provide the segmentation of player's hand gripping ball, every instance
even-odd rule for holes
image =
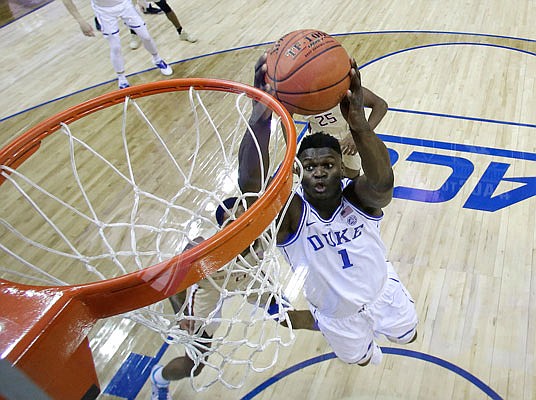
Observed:
[[[305,29],[295,31],[287,34],[277,41],[267,53],[267,63],[266,83],[270,84],[274,92],[274,96],[286,107],[289,112],[304,115],[314,115],[327,111],[338,104],[349,88],[351,64],[349,55],[339,42],[326,33],[317,30]]]

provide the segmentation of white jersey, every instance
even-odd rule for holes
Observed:
[[[337,318],[345,317],[357,312],[366,304],[370,304],[378,298],[387,279],[388,265],[385,246],[380,236],[380,222],[383,217],[372,217],[358,209],[343,197],[340,205],[329,220],[322,219],[311,205],[303,198],[303,211],[297,231],[283,243],[278,245],[293,269],[307,267],[307,274],[304,285],[304,293],[307,300],[316,310],[324,315]]]
[[[304,116],[304,119],[309,123],[309,132],[314,133],[320,131],[330,134],[340,140],[346,136],[349,132],[349,127],[347,122],[340,111],[339,105],[321,114]]]

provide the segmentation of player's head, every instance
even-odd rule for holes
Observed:
[[[235,204],[238,199],[237,197],[231,197],[226,199],[222,203],[224,204],[218,206],[215,213],[215,218],[219,226],[222,227],[226,223],[233,217],[232,219],[236,219],[244,212],[244,208],[241,204],[238,206],[234,216],[230,215],[227,210],[232,210]]]
[[[298,157],[303,167],[303,176],[301,184],[305,194],[307,201],[322,201],[335,198],[341,195],[342,191],[341,186],[341,180],[344,173],[341,150],[338,140],[334,137],[328,134],[321,132],[317,132],[304,138],[298,152]],[[323,203],[317,203],[316,206],[320,206]]]
[[[301,153],[306,150],[312,148],[321,148],[325,147],[333,149],[336,152],[342,157],[342,153],[340,145],[338,140],[334,137],[324,132],[318,132],[308,135],[302,140],[301,144],[297,153],[298,159]]]

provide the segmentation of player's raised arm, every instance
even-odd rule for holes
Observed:
[[[244,134],[239,151],[239,185],[242,192],[259,192],[263,181],[267,178],[267,172],[269,161],[269,153],[268,149],[270,138],[270,130],[272,111],[262,103],[253,100],[253,108],[249,121],[250,131],[249,127]],[[266,71],[266,54],[263,54],[256,63],[255,68],[254,86],[267,92],[270,92],[270,87],[266,84],[264,76]],[[262,164],[260,161],[260,156],[262,156]]]
[[[391,202],[394,181],[394,177],[390,162],[389,154],[385,145],[374,133],[366,119],[363,107],[364,103],[360,77],[355,61],[352,61],[353,67],[351,73],[351,81],[350,88],[346,96],[341,102],[341,111],[349,125],[351,133],[361,158],[364,175],[357,177],[353,186],[354,194],[363,207],[368,208],[374,214],[380,213],[382,208]]]
[[[251,129],[247,129],[240,144],[239,155],[239,166],[238,175],[239,187],[243,193],[258,193],[267,177],[269,161],[269,146],[271,131],[271,122],[272,110],[261,103],[253,101],[253,107],[251,116],[249,120],[249,125]],[[293,197],[278,231],[278,242],[284,240],[290,233],[295,231],[297,227],[301,213],[301,200],[298,195]],[[260,57],[255,66],[255,74],[254,83],[255,87],[259,88],[271,94],[272,88],[265,83],[266,63],[266,53]],[[262,164],[260,161],[260,156],[262,156]]]
[[[95,36],[95,32],[94,32],[92,27],[81,15],[78,9],[72,0],[61,0],[68,11],[78,23],[82,32],[86,36]]]
[[[370,108],[371,112],[368,119],[369,124],[372,130],[375,130],[377,126],[381,121],[386,114],[388,110],[388,105],[386,101],[382,98],[370,90],[364,87],[362,87],[363,92],[364,106]]]

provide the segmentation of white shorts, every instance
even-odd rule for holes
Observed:
[[[375,336],[384,335],[390,340],[399,343],[408,343],[414,336],[418,320],[413,300],[389,262],[388,278],[380,297],[372,304],[364,306],[358,313],[342,318],[335,318],[324,316],[317,311],[312,309],[319,328],[337,357],[347,363],[357,363],[369,358],[373,350]]]
[[[98,6],[92,2],[92,7],[101,26],[101,33],[106,36],[116,34],[119,32],[119,26],[118,21],[119,17],[129,28],[135,29],[145,25],[144,21],[134,6],[131,0],[123,0],[120,4],[109,7]]]
[[[196,319],[194,331],[197,332],[202,328],[208,335],[212,337],[220,324],[218,321],[221,317],[224,298],[221,295],[221,293],[217,286],[223,286],[227,271],[218,271],[211,276],[214,283],[210,282],[208,278],[199,281],[191,296],[192,313],[198,320]],[[246,274],[232,274],[224,288],[229,291],[237,290],[238,286],[246,281]],[[217,320],[205,325],[204,321],[209,317]]]

